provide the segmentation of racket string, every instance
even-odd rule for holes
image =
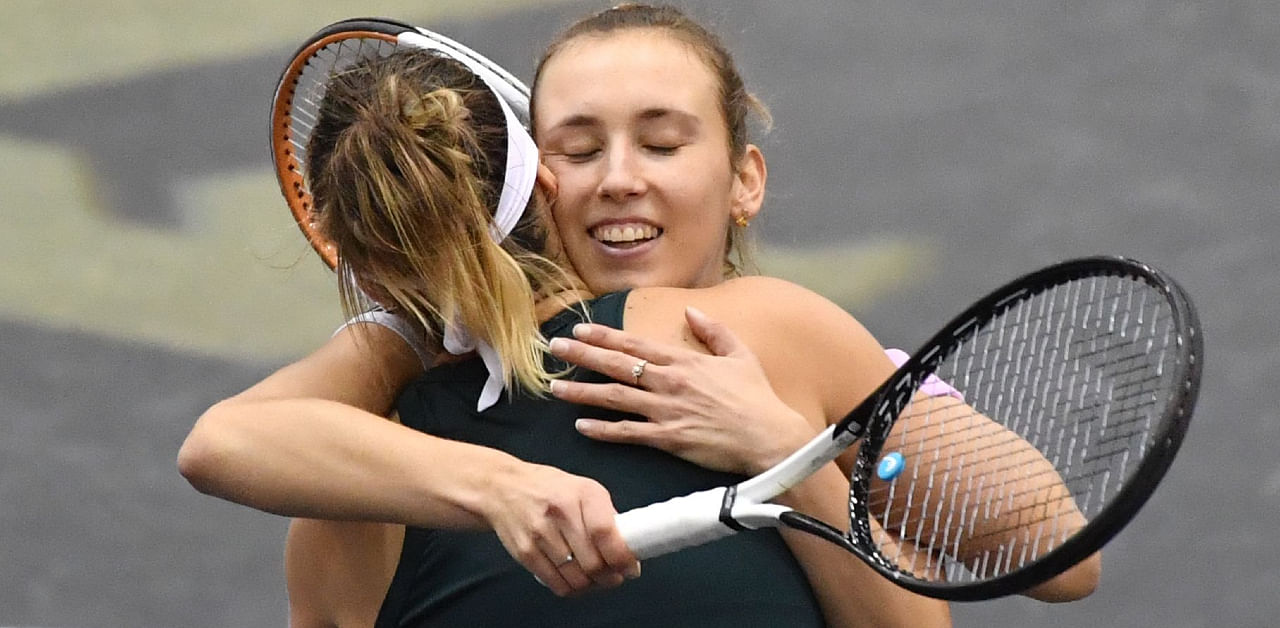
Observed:
[[[873,482],[866,499],[883,531],[873,537],[887,559],[912,576],[930,580],[985,579],[1014,570],[1059,546],[1108,503],[1144,455],[1157,413],[1172,389],[1163,365],[1176,338],[1167,300],[1154,294],[1156,288],[1127,277],[1106,277],[1070,282],[1023,300],[989,321],[978,324],[933,371],[963,394],[964,402],[917,401],[900,417],[883,450],[903,453],[907,469],[891,482]],[[1025,452],[1011,458],[1012,449],[1033,445],[1035,461]]]
[[[310,194],[307,182],[306,162],[311,136],[318,121],[320,108],[330,82],[335,75],[339,74],[358,62],[376,56],[388,56],[396,50],[397,43],[378,37],[358,36],[330,43],[315,50],[305,62],[293,85],[293,94],[286,114],[288,134],[286,140],[292,160],[288,165],[297,171],[303,182],[304,202],[310,203]]]

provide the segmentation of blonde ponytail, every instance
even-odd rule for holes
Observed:
[[[539,331],[535,303],[545,292],[566,286],[550,261],[509,238],[499,245],[489,231],[505,172],[505,122],[494,95],[462,65],[420,50],[368,62],[334,79],[323,107],[314,137],[332,141],[311,149],[313,191],[322,229],[339,250],[344,308],[351,314],[364,310],[363,293],[389,309],[411,316],[438,337],[447,323],[460,325],[495,349],[504,364],[503,381],[508,391],[516,386],[537,395],[547,392],[550,376],[542,363],[547,344]]]

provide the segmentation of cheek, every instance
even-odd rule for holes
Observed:
[[[551,225],[551,229],[557,234],[558,238],[563,246],[571,246],[570,238],[566,238],[570,232],[568,224],[572,221],[566,210],[566,205],[562,204],[563,196],[550,208],[549,215]]]
[[[696,169],[685,169],[668,175],[666,188],[671,204],[679,209],[681,214],[703,222],[728,223],[731,206],[731,186],[727,178]]]
[[[720,207],[728,204],[734,178],[727,155],[718,145],[710,144],[688,152],[683,160],[674,160],[668,163],[663,177],[672,193],[699,203]]]
[[[591,194],[591,188],[587,186],[583,176],[576,176],[571,172],[562,173],[553,171],[556,175],[558,184],[556,202],[552,208],[552,218],[557,224],[573,220],[581,213],[578,209],[584,207]]]
[[[560,251],[569,263],[576,265],[584,260],[584,255],[590,254],[592,241],[587,235],[582,212],[574,210],[574,203],[563,203],[565,199],[562,195],[559,201],[552,207],[549,216],[551,222],[550,229],[556,233]]]

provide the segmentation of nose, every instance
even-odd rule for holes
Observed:
[[[646,188],[645,180],[642,175],[635,151],[627,146],[616,144],[608,151],[605,161],[605,171],[599,186],[599,192],[602,197],[617,201],[623,200],[643,194]]]

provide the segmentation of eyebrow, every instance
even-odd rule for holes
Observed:
[[[584,114],[575,114],[561,121],[551,128],[553,131],[557,129],[564,128],[583,127],[592,126],[598,123],[598,118]]]
[[[657,107],[646,109],[639,114],[638,118],[643,124],[652,121],[670,120],[682,127],[691,130],[696,130],[700,125],[701,121],[695,116],[686,112],[674,109]]]
[[[641,111],[636,117],[642,123],[667,119],[673,119],[679,124],[696,130],[701,122],[696,116],[679,110],[661,107],[653,107]],[[586,114],[573,114],[552,127],[551,131],[563,128],[576,128],[596,126],[600,121],[598,117]]]

